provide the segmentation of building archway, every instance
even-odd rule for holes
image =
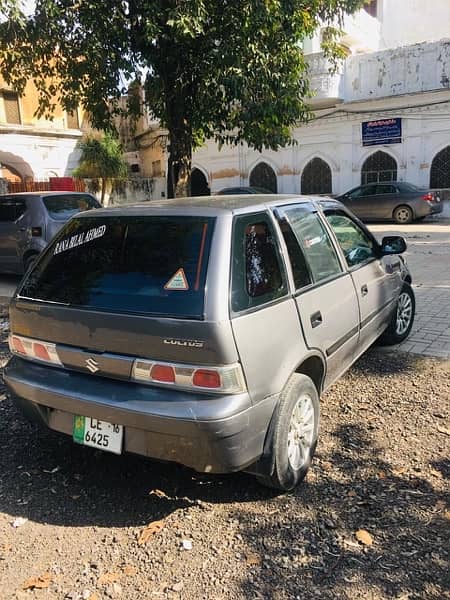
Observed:
[[[390,155],[382,151],[377,151],[366,159],[362,165],[361,174],[361,184],[364,185],[370,183],[393,181],[397,181],[397,171],[398,169],[396,160]]]
[[[447,146],[435,155],[431,164],[430,177],[430,188],[450,188],[450,146]]]
[[[203,172],[199,169],[195,167],[191,173],[191,196],[206,196],[210,195],[210,188],[206,177]]]
[[[330,167],[326,161],[318,157],[315,157],[308,162],[302,172],[301,179],[301,194],[332,194],[332,172]]]
[[[265,162],[259,162],[252,170],[250,174],[249,181],[250,186],[264,188],[274,193],[277,193],[277,177],[275,171]]]

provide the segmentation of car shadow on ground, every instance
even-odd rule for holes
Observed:
[[[377,598],[442,599],[450,592],[450,575],[448,569],[448,537],[450,533],[448,515],[444,510],[448,497],[435,491],[428,481],[420,476],[394,469],[384,460],[382,450],[374,445],[359,425],[337,427],[334,433],[340,448],[327,457],[299,489],[286,496],[288,500],[278,507],[276,514],[261,521],[252,512],[244,515],[240,507],[236,512],[247,542],[251,544],[258,559],[252,573],[242,584],[243,597],[272,598],[315,598],[334,600],[338,598]],[[449,463],[434,466],[448,477]],[[348,453],[349,444],[353,449],[352,455]]]

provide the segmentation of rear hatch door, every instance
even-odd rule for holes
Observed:
[[[129,378],[133,357],[192,364],[219,365],[229,364],[239,360],[229,322],[210,322],[205,319],[205,293],[209,254],[214,234],[215,218],[192,216],[108,216],[91,214],[74,217],[57,236],[25,279],[11,306],[11,331],[17,334],[58,344],[58,352],[65,367],[89,372],[89,359],[93,358],[100,365],[98,374],[123,378]]]

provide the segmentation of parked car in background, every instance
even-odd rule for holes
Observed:
[[[242,187],[232,187],[224,188],[217,192],[217,195],[232,195],[253,194],[273,194],[273,192],[265,188],[261,187],[250,186],[246,187],[244,186]]]
[[[25,192],[0,195],[0,272],[21,274],[31,265],[39,254],[70,217],[79,212],[101,207],[95,197],[88,193],[66,192]]]
[[[392,220],[400,224],[408,224],[415,220],[422,219],[430,215],[443,212],[443,206],[439,192],[422,189],[412,184],[405,182],[372,183],[356,187],[336,198],[343,203],[363,221]]]
[[[73,437],[74,442],[119,454],[125,451],[183,464],[200,472],[223,473],[243,470],[255,474],[263,484],[283,490],[291,489],[303,479],[310,465],[318,439],[320,394],[342,375],[359,356],[381,336],[386,344],[404,341],[413,324],[415,306],[410,274],[400,255],[407,245],[399,236],[385,237],[381,243],[341,204],[335,200],[263,195],[234,197],[233,201],[218,197],[182,199],[79,213],[61,230],[26,275],[10,305],[10,347],[13,355],[3,373],[10,396],[30,419]]]

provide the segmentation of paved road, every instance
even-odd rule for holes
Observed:
[[[446,358],[450,358],[450,219],[433,218],[419,224],[414,224],[401,226],[395,225],[370,225],[370,229],[380,240],[383,235],[401,234],[407,240],[408,248],[405,256],[413,277],[413,286],[416,296],[416,319],[412,332],[406,341],[399,345],[400,349],[411,353]]]
[[[405,255],[413,277],[413,284],[417,301],[415,325],[409,338],[399,346],[402,350],[413,353],[446,358],[450,358],[450,218],[444,217],[431,218],[421,223],[401,226],[392,224],[373,224],[369,227],[380,240],[385,235],[399,234],[407,239],[408,249]],[[11,297],[21,278],[13,276],[0,276],[0,296]]]

